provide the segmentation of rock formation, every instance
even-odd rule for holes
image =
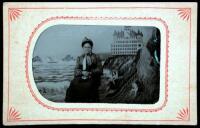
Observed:
[[[35,62],[42,62],[42,59],[38,56],[36,56],[32,58],[32,61]]]
[[[67,55],[61,60],[64,61],[70,61],[75,59],[71,56],[71,55]]]
[[[108,58],[105,62],[103,67],[104,69],[104,75],[102,76],[102,80],[101,85],[99,88],[99,94],[100,102],[113,103],[140,103],[144,104],[146,103],[150,104],[154,103],[158,101],[159,95],[159,66],[155,64],[152,67],[151,63],[155,63],[150,59],[152,59],[150,54],[147,48],[143,47],[138,53],[139,59],[134,56],[115,56]]]

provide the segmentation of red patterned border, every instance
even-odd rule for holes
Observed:
[[[188,73],[189,78],[188,91],[189,95],[188,100],[189,100],[188,113],[188,120],[186,121],[190,121],[190,72],[191,54],[191,27],[192,27],[191,23],[192,17],[191,18],[192,9],[187,7],[182,8],[164,7],[137,7],[133,6],[131,7],[78,7],[80,8],[72,7],[27,7],[23,8],[15,7],[8,7],[8,17],[9,15],[9,9],[35,10],[61,9],[133,9],[137,8],[144,9],[153,9],[158,10],[156,9],[169,10],[167,9],[171,10],[190,9],[189,26],[190,27],[189,34],[189,56],[188,54],[189,60],[189,65],[188,70],[189,68],[189,75]],[[120,119],[19,119],[21,120],[16,120],[22,122],[31,121],[35,122],[40,121],[84,121],[105,121],[114,122],[118,121],[122,122],[127,121],[148,121],[168,121],[166,122],[173,121],[184,121],[186,120],[168,119],[156,119],[152,120],[150,119],[144,120],[130,119],[126,120]],[[8,116],[7,121],[9,121],[8,118],[9,118],[10,102],[10,96],[9,89],[10,81],[9,83],[10,77],[10,65],[9,65],[11,62],[10,47],[11,41],[10,43],[11,31],[11,24],[10,26],[11,21],[9,17],[8,18],[8,75],[7,73],[8,79],[8,104],[7,110]],[[76,109],[70,109],[73,111]],[[168,44],[166,48],[168,49]],[[165,64],[168,66],[168,63]],[[167,69],[167,73],[168,75],[168,71]],[[167,83],[168,79],[167,81],[164,81]],[[181,15],[179,14],[178,14],[179,16]],[[35,31],[34,29],[33,33]],[[28,80],[27,80],[27,81],[31,82]],[[187,18],[186,20],[188,21]],[[168,55],[167,58],[168,60]],[[164,107],[166,104],[163,106]]]
[[[168,60],[169,34],[168,26],[165,21],[160,18],[150,17],[88,17],[70,16],[57,16],[55,17],[50,17],[43,21],[35,27],[29,38],[28,44],[26,49],[25,66],[26,71],[25,72],[26,74],[27,84],[30,91],[35,100],[44,107],[48,109],[60,111],[105,111],[114,112],[112,111],[119,112],[156,112],[163,109],[166,105],[168,98]],[[161,22],[164,25],[166,33],[166,62],[165,66],[166,70],[165,71],[165,96],[164,103],[159,108],[153,109],[131,109],[113,108],[58,108],[51,106],[48,105],[44,103],[38,98],[37,97],[32,88],[31,85],[29,77],[29,68],[28,70],[29,64],[28,62],[29,58],[29,52],[31,43],[35,33],[39,29],[46,23],[50,21],[57,20],[70,20],[68,19],[79,20],[153,20]]]

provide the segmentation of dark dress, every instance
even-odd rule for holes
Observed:
[[[82,64],[84,57],[84,55],[79,56],[77,59],[74,75],[74,79],[71,82],[69,87],[66,92],[65,102],[98,102],[98,88],[100,84],[100,77],[102,74],[102,67],[100,58],[96,55],[97,54],[92,53],[90,54],[89,55],[91,60],[91,64],[89,66],[87,63],[86,67],[86,71],[90,72],[89,77],[86,79],[82,79],[82,70],[83,64]]]

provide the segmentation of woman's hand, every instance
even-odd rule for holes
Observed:
[[[82,71],[82,75],[88,77],[89,76],[89,72],[87,71]]]

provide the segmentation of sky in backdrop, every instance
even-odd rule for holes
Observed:
[[[42,58],[49,57],[47,56],[59,59],[69,54],[75,58],[82,53],[82,50],[81,43],[84,37],[87,37],[91,39],[94,43],[93,52],[96,53],[105,53],[110,52],[111,46],[112,41],[113,43],[113,34],[115,30],[120,31],[124,29],[124,26],[110,26],[86,25],[56,25],[48,28],[44,31],[41,34],[37,40],[34,50],[33,55],[33,57],[38,56]],[[138,28],[143,34],[143,41],[145,45],[151,36],[153,29],[153,27],[132,26],[133,30],[138,31]]]

